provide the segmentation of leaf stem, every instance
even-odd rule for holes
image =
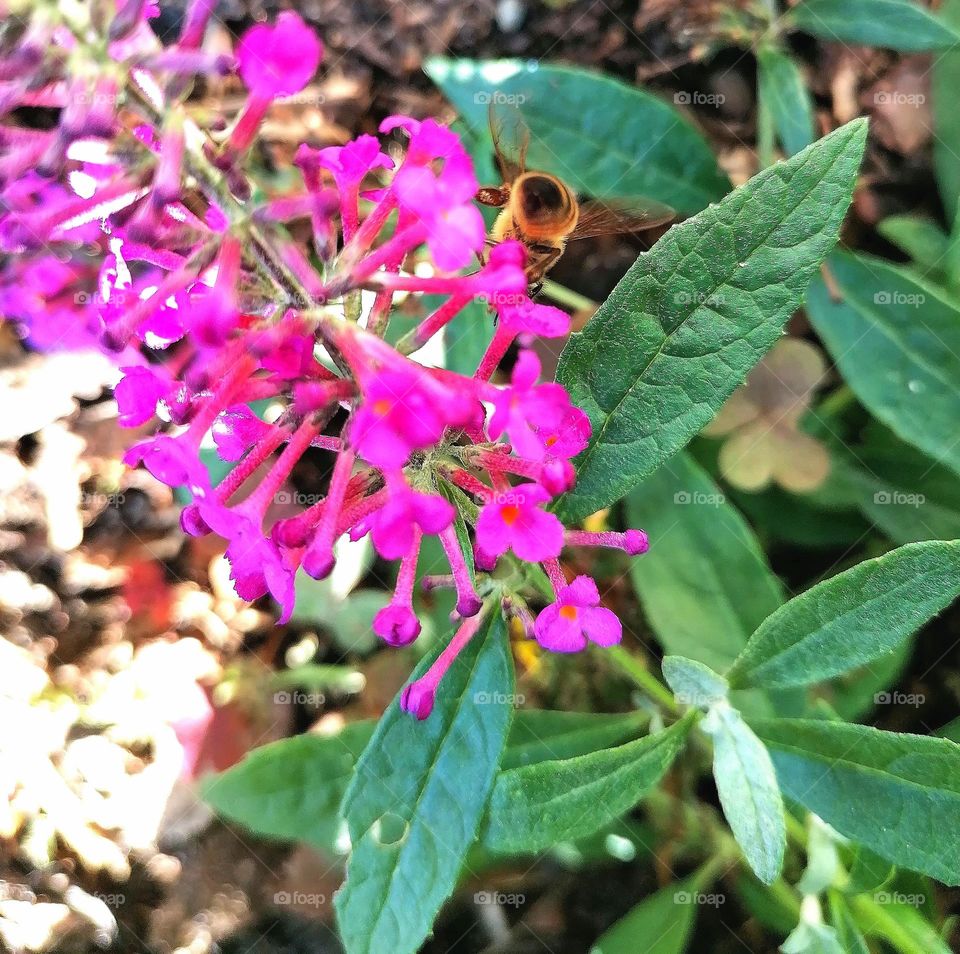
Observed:
[[[622,672],[630,678],[653,699],[665,709],[676,716],[680,713],[680,709],[669,689],[652,674],[637,658],[621,645],[606,648],[603,652],[609,657]]]
[[[550,279],[544,279],[542,283],[543,293],[554,301],[576,311],[585,310],[595,311],[599,305],[594,301]]]

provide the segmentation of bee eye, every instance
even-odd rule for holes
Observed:
[[[543,176],[531,176],[522,183],[521,201],[523,210],[528,217],[535,218],[548,214],[552,214],[565,208],[568,203],[560,187],[553,181]]]

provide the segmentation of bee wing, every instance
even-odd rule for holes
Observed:
[[[497,106],[491,101],[488,112],[490,129],[497,165],[505,184],[512,183],[525,169],[525,159],[530,137],[529,130],[518,110],[514,107]]]
[[[612,199],[608,200],[588,200],[581,204],[577,226],[567,240],[577,240],[607,234],[635,233],[656,227],[671,221],[676,217],[675,211],[666,205],[651,200],[641,199]]]

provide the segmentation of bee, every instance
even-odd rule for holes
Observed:
[[[523,244],[527,252],[526,274],[532,298],[539,292],[544,278],[564,253],[567,242],[609,234],[628,234],[647,230],[671,221],[675,216],[674,211],[665,205],[644,199],[579,200],[574,190],[559,177],[548,172],[526,168],[526,155],[530,137],[529,129],[519,116],[515,117],[516,150],[505,145],[502,122],[491,107],[490,124],[496,162],[502,181],[502,185],[481,187],[475,196],[479,203],[501,209],[487,240],[488,247],[514,238]]]

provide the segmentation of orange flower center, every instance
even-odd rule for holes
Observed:
[[[560,435],[551,435],[545,439],[545,443],[548,448],[552,446],[558,441]]]
[[[516,521],[520,514],[520,509],[517,505],[509,504],[511,505],[506,505],[501,508],[501,515],[503,520],[508,526],[512,526]]]
[[[392,403],[389,399],[383,398],[373,402],[373,409],[376,414],[380,416],[385,416],[391,411]]]
[[[559,611],[559,616],[564,619],[569,621],[576,620],[578,615],[578,610],[576,606],[568,605],[563,605]]]

